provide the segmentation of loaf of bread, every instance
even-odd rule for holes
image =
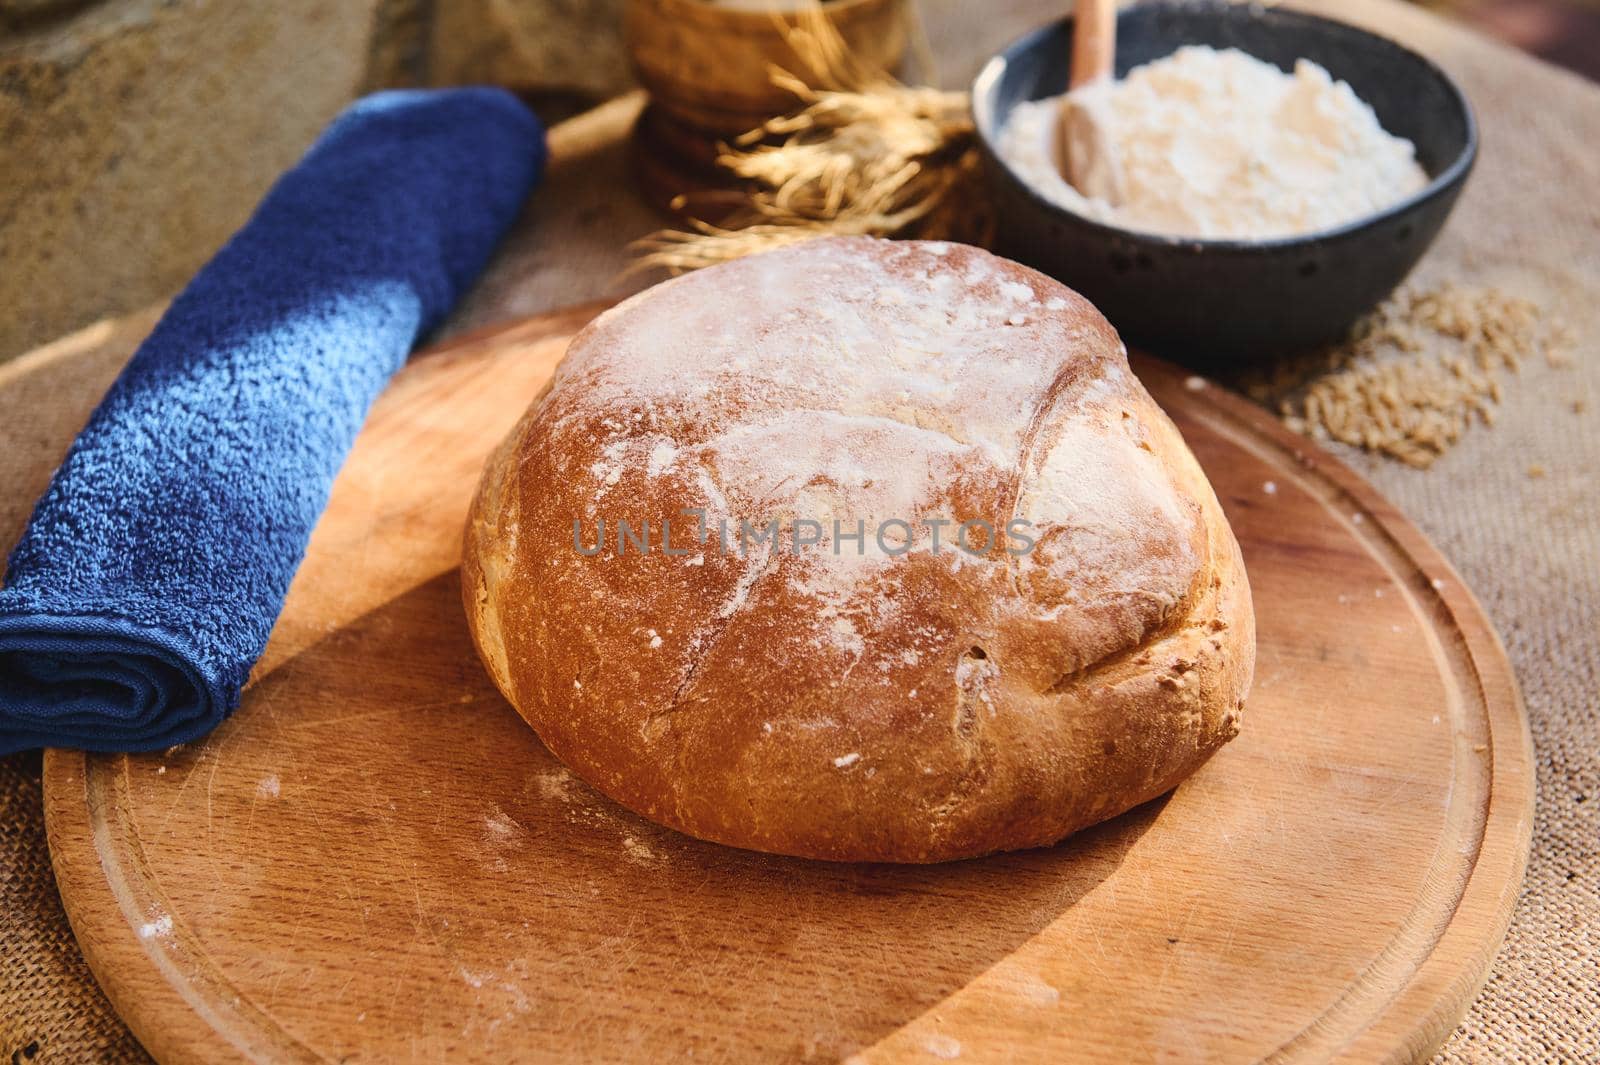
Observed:
[[[1237,733],[1254,663],[1254,619],[1239,549],[1205,477],[1174,427],[1134,377],[1115,331],[1087,301],[1046,276],[974,248],[949,244],[830,237],[726,264],[658,285],[602,314],[576,338],[550,386],[488,463],[468,524],[463,571],[465,611],[482,658],[498,686],[556,756],[592,786],[643,816],[701,838],[766,851],[825,859],[928,862],[1049,844],[1170,790]]]

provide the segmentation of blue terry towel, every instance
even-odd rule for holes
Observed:
[[[278,180],[250,220],[185,289],[116,381],[65,458],[13,553],[0,599],[0,753],[48,745],[120,751],[157,749],[207,733],[235,708],[249,671],[263,649],[333,480],[374,398],[420,336],[439,321],[473,280],[542,172],[546,152],[541,125],[514,97],[497,89],[385,92],[358,101],[336,120],[298,165]]]

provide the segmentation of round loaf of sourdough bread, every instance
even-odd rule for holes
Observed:
[[[1207,480],[1172,424],[1132,375],[1118,335],[1087,301],[1049,278],[970,246],[835,237],[713,267],[654,287],[604,313],[575,338],[551,385],[488,463],[468,524],[463,571],[465,609],[481,656],[500,689],[558,758],[597,789],[643,816],[706,840],[822,859],[927,862],[1048,844],[1168,791],[1237,733],[1254,661],[1254,620],[1239,549]]]

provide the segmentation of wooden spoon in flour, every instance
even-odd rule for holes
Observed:
[[[1115,0],[1077,0],[1074,21],[1069,92],[1063,100],[1060,123],[1059,164],[1066,179],[1084,195],[1117,204],[1123,199],[1123,179],[1114,148],[1114,134],[1107,97],[1113,80],[1117,9]]]

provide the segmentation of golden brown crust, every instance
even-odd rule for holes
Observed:
[[[463,578],[468,621],[491,676],[554,753],[591,784],[642,815],[703,838],[749,848],[827,859],[928,862],[1048,843],[1168,791],[1236,733],[1254,662],[1253,612],[1239,551],[1207,481],[1170,422],[1132,376],[1116,334],[1087,301],[1038,273],[965,246],[848,238],[814,241],[661,284],[606,313],[575,339],[554,383],[489,462],[468,522]],[[1032,552],[966,552],[929,549],[927,518],[983,519],[1002,529],[1012,516],[1031,521]],[[739,519],[758,527],[771,517],[821,522],[821,545],[739,553]],[[912,522],[915,549],[901,555],[875,550],[873,531],[887,518]],[[652,528],[652,551],[616,553],[617,520]],[[589,558],[574,549],[574,520],[585,548],[606,524],[606,550]],[[846,533],[866,522],[865,554],[830,529],[836,517]],[[682,508],[703,508],[710,535],[700,544]],[[729,550],[717,549],[717,518],[732,519]],[[662,519],[671,520],[674,551],[660,550]]]

